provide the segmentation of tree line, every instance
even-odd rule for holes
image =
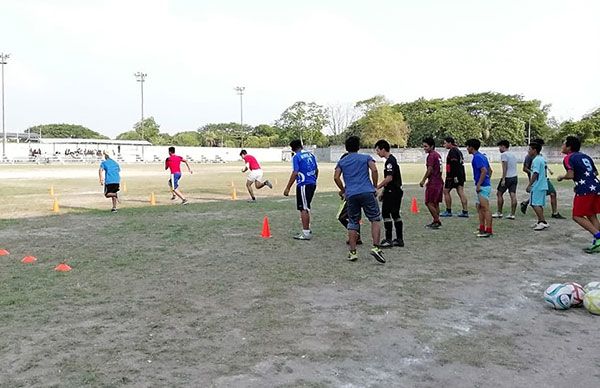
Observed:
[[[274,123],[251,126],[233,122],[207,124],[194,131],[184,131],[172,135],[160,132],[160,127],[152,116],[136,123],[132,129],[117,136],[117,140],[146,140],[155,145],[203,146],[210,147],[274,147],[287,146],[292,139],[301,139],[306,144],[320,146],[341,145],[349,135],[359,135],[364,147],[372,147],[378,139],[384,138],[396,147],[420,147],[422,139],[428,135],[440,140],[447,136],[453,136],[460,145],[470,138],[479,139],[485,146],[495,146],[498,141],[504,139],[515,145],[526,145],[529,134],[533,138],[545,138],[549,144],[558,144],[568,135],[578,135],[586,145],[600,143],[600,107],[579,120],[559,122],[549,115],[550,105],[544,105],[538,100],[527,100],[522,96],[487,92],[447,98],[429,99],[421,98],[411,102],[394,104],[383,96],[377,96],[348,105],[337,105],[325,106],[310,102],[299,101],[288,107]],[[67,124],[50,124],[31,127],[27,131],[47,137],[66,138],[64,137],[105,139],[108,138],[83,126]]]

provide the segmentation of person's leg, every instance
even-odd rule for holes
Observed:
[[[452,188],[448,188],[447,185],[446,185],[443,190],[443,194],[447,213],[451,213],[452,203],[452,198],[450,193],[451,189]]]
[[[464,186],[460,185],[459,185],[456,190],[461,201],[461,202],[463,213],[468,213],[468,202],[466,194],[464,192]]]
[[[111,198],[112,200],[112,208],[115,209],[117,208],[117,199],[116,195]]]
[[[503,207],[504,203],[503,196],[504,193],[499,190],[497,192],[497,211],[498,215],[503,214]]]
[[[361,206],[357,196],[352,196],[354,197],[347,198],[348,210],[348,217],[349,221],[348,226],[348,241],[350,253],[356,255],[356,248],[358,237],[358,231],[360,222],[361,214]],[[350,255],[348,259],[352,259]]]
[[[426,206],[432,217],[434,223],[437,222],[439,222],[438,214],[437,213],[436,204],[429,202],[428,203],[427,201]]]
[[[396,232],[396,240],[392,243],[396,246],[404,246],[403,233],[403,222],[401,217],[400,210],[402,198],[402,194],[395,198],[391,210],[391,215],[394,225]]]
[[[384,225],[385,233],[385,239],[381,241],[381,247],[391,247],[392,236],[393,230],[393,220],[391,214],[391,206],[392,196],[388,194],[384,194],[382,205],[382,216]]]
[[[476,205],[477,211],[478,211],[479,225],[479,231],[481,232],[485,232],[485,213],[483,208],[482,207],[480,202],[479,201]]]
[[[247,190],[249,193],[252,200],[254,200],[256,199],[254,195],[252,187],[253,183],[253,181],[249,180],[247,180],[246,183]]]
[[[375,221],[371,222],[371,230],[372,234],[373,246],[378,246],[379,244],[380,239],[381,227],[380,221]]]
[[[557,206],[557,197],[556,192],[552,192],[554,193],[550,193],[550,198],[552,213],[554,215],[558,213]]]
[[[489,196],[489,192],[482,192],[479,197],[481,216],[480,214],[480,222],[483,221],[484,229],[486,233],[493,234],[492,223],[492,216],[490,206]]]
[[[596,230],[600,230],[600,222],[597,217],[597,215],[595,215],[587,217],[588,219],[592,224]]]
[[[338,221],[345,227],[343,228],[347,228],[348,224],[348,206],[346,201],[343,201],[343,204],[339,212],[338,217]]]
[[[301,221],[303,229],[303,230],[307,230],[310,231],[310,212],[306,210],[302,210],[300,213],[301,217]]]
[[[590,217],[573,216],[573,220],[584,229],[589,232],[593,235],[597,234],[600,229],[600,225],[596,216]]]
[[[544,223],[545,225],[546,221],[544,215],[544,209],[542,206],[532,205],[532,207],[537,217],[538,223]]]
[[[260,182],[258,179],[257,181],[256,179],[255,184],[256,189],[260,189],[265,186],[266,186],[265,182]]]

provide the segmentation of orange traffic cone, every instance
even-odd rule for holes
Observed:
[[[57,265],[54,269],[59,272],[67,272],[71,270],[72,268],[68,265],[64,263],[60,263],[62,264]]]
[[[268,218],[269,217],[265,216],[263,222],[263,226],[262,230],[261,237],[265,239],[273,237],[271,235],[269,223]]]
[[[415,214],[419,213],[419,211],[416,198],[414,197],[412,198],[411,207],[411,213]]]
[[[0,256],[6,256],[10,254],[9,251],[8,251],[4,249],[0,249]]]
[[[155,206],[156,205],[156,201],[154,192],[152,192],[150,198],[150,204],[151,206]]]
[[[21,261],[22,263],[27,264],[31,264],[38,260],[37,259],[37,258],[33,256],[25,256]]]

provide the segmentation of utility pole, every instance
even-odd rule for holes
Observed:
[[[141,92],[141,117],[140,124],[142,140],[144,140],[144,92],[143,94],[145,78],[148,77],[146,73],[141,72],[137,71],[134,75],[136,78],[137,82],[140,82]],[[143,161],[145,157],[144,147],[142,144],[142,161]]]
[[[242,142],[241,146],[243,147],[243,96],[245,88],[244,86],[238,86],[234,88],[234,89],[240,97],[240,130],[242,134]]]
[[[529,120],[528,129],[528,145],[531,144],[531,121],[533,116],[530,116]]]
[[[7,59],[11,56],[8,54],[0,53],[1,77],[1,84],[2,106],[2,130],[3,134],[2,153],[2,160],[6,160],[6,140],[7,142],[5,127],[5,107],[4,84],[4,65],[7,64]]]

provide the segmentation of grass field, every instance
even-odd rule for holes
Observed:
[[[278,182],[274,191],[260,190],[258,204],[246,204],[240,165],[196,166],[194,176],[184,175],[181,185],[193,202],[187,207],[170,203],[165,174],[158,165],[122,166],[127,187],[119,213],[112,214],[97,182],[97,167],[0,167],[1,187],[0,247],[12,253],[0,259],[0,386],[214,386],[219,387],[320,386],[595,386],[600,378],[598,318],[579,308],[558,313],[543,305],[542,291],[554,282],[600,280],[598,257],[582,253],[590,238],[570,220],[550,222],[551,228],[538,234],[531,231],[532,214],[495,222],[495,237],[484,241],[473,235],[477,219],[446,219],[441,230],[431,231],[422,227],[429,219],[422,204],[422,189],[415,185],[425,171],[422,165],[402,165],[406,191],[404,210],[406,247],[386,251],[387,264],[381,266],[368,256],[368,245],[358,249],[361,257],[357,263],[346,262],[345,234],[334,215],[340,203],[331,180],[333,165],[322,165],[319,191],[313,203],[313,241],[296,241],[290,237],[300,229],[294,198],[281,195],[290,170],[288,164],[265,164],[267,176]],[[562,214],[570,215],[571,187],[566,183],[557,186]],[[263,216],[269,216],[273,238],[266,240],[259,237]],[[61,214],[52,214],[49,187],[53,186],[60,202]],[[408,199],[417,196],[422,213],[410,215]],[[70,273],[56,273],[52,268],[63,260],[74,268]],[[20,259],[29,253],[39,257],[35,265],[20,264]],[[159,206],[148,206],[148,197],[154,190]],[[233,180],[240,200],[229,200]]]

